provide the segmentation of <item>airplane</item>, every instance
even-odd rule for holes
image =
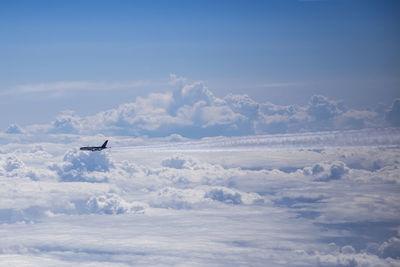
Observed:
[[[107,149],[106,144],[107,146],[108,140],[106,140],[102,146],[85,147],[80,147],[80,150],[95,151],[100,151],[104,149]]]

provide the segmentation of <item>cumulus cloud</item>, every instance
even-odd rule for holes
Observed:
[[[187,159],[177,156],[173,156],[173,157],[166,159],[162,161],[162,166],[178,169],[190,169],[196,164],[193,160]]]
[[[201,189],[184,189],[169,187],[167,187],[157,191],[154,195],[151,202],[150,201],[151,206],[159,208],[185,209],[191,209],[200,207],[205,201],[203,197],[205,192]]]
[[[256,193],[249,193],[239,192],[235,190],[228,188],[224,188],[218,187],[220,188],[214,188],[206,192],[204,196],[205,198],[209,198],[216,201],[222,202],[226,204],[231,204],[235,205],[244,204],[253,204],[260,203],[260,204],[264,202],[262,198]]]
[[[58,116],[56,120],[52,123],[52,127],[50,131],[52,133],[76,133],[79,131],[80,127],[80,117],[74,114],[74,112],[70,111],[65,111],[60,115]]]
[[[0,157],[0,176],[9,177],[17,177],[28,178],[32,180],[37,180],[42,179],[52,174],[47,170],[39,170],[25,165],[23,161],[15,154],[10,154],[2,159]]]
[[[360,129],[374,127],[383,127],[389,125],[397,126],[396,121],[398,110],[398,101],[393,104],[392,109],[385,113],[368,110],[357,110],[348,108],[340,101],[333,100],[321,95],[312,96],[308,104],[303,106],[294,105],[282,106],[267,102],[263,104],[252,99],[247,95],[236,95],[230,94],[222,98],[216,97],[202,81],[191,81],[171,74],[171,82],[174,86],[174,90],[161,93],[153,93],[145,97],[138,97],[135,102],[122,104],[117,108],[104,111],[92,116],[80,117],[72,112],[64,112],[51,124],[50,133],[76,133],[91,134],[100,132],[106,134],[132,136],[166,137],[175,134],[190,138],[198,138],[210,136],[234,136],[258,134],[268,134],[337,130]]]
[[[121,198],[119,195],[113,193],[109,193],[104,195],[91,197],[87,202],[88,213],[104,214],[108,214],[110,215],[114,214],[135,213],[144,213],[145,205],[138,203],[130,203]]]
[[[17,169],[23,168],[24,166],[23,162],[15,156],[13,154],[12,156],[8,156],[5,161],[4,167],[2,167],[6,170],[4,171],[11,172]]]
[[[222,202],[230,204],[242,204],[242,201],[241,196],[239,193],[235,192],[229,192],[225,191],[222,189],[214,189],[206,193],[205,197],[208,198]]]
[[[260,105],[252,99],[247,95],[238,95],[228,94],[224,99],[229,106],[231,107],[234,112],[241,114],[245,116],[251,120],[256,120],[260,114],[259,115],[260,109]]]
[[[70,138],[67,144],[45,142],[24,144],[12,143],[3,146],[0,156],[0,218],[2,234],[0,261],[16,255],[17,259],[36,257],[67,265],[101,263],[116,265],[120,263],[150,265],[155,261],[171,265],[187,264],[202,265],[234,265],[238,263],[255,266],[286,266],[294,262],[300,266],[333,266],[338,265],[385,266],[398,265],[399,196],[398,149],[391,147],[374,147],[376,137],[387,134],[386,139],[397,135],[390,132],[331,132],[307,134],[245,137],[217,137],[187,142],[177,135],[178,143],[158,143],[167,139],[146,140],[147,146],[135,138],[125,137],[113,137],[113,143],[125,145],[119,149],[97,152],[87,152],[70,148],[85,144],[94,137],[66,135]],[[333,149],[304,149],[305,145],[320,143],[336,145]],[[349,136],[361,138],[360,143],[369,147],[350,147]],[[26,175],[30,169],[38,178],[34,180]],[[209,253],[209,247],[213,247],[213,253]]]
[[[307,113],[315,118],[316,119],[314,120],[327,122],[328,121],[342,112],[341,108],[339,107],[338,103],[320,95],[315,95],[311,97],[310,103],[307,109]]]
[[[98,182],[107,181],[107,173],[114,166],[107,153],[105,152],[86,152],[75,149],[67,152],[64,156],[63,163],[58,165],[56,164],[50,167],[50,169],[55,170],[58,174],[62,181],[75,181]]]
[[[201,82],[194,82],[172,75],[172,83],[176,88],[171,92],[153,94],[88,117],[82,117],[70,111],[63,112],[50,126],[26,126],[23,134],[1,133],[0,174],[0,229],[2,233],[0,261],[14,258],[14,262],[42,262],[48,260],[55,265],[87,264],[126,265],[133,263],[146,266],[161,263],[167,265],[219,265],[284,266],[296,264],[302,266],[395,266],[399,264],[399,198],[400,175],[399,148],[400,136],[398,128],[362,129],[377,126],[392,125],[397,106],[396,101],[390,110],[353,110],[334,100],[321,96],[313,96],[308,104],[283,106],[258,102],[245,95],[230,95],[219,99]],[[100,152],[79,151],[78,147],[103,138],[105,134],[113,134],[113,149]],[[265,133],[281,133],[272,136]]]
[[[348,169],[344,163],[342,162],[332,162],[334,163],[321,164],[317,164],[312,167],[311,172],[307,169],[306,168],[305,173],[311,173],[314,177],[315,175],[317,181],[325,181],[325,182],[333,180],[338,180],[342,178],[342,176],[348,173]]]

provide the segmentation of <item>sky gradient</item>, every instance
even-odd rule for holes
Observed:
[[[1,118],[0,125],[3,129],[12,123],[26,124],[47,122],[54,119],[63,110],[74,110],[83,115],[88,115],[129,102],[133,102],[137,96],[145,96],[151,92],[164,92],[169,90],[169,78],[171,73],[194,80],[202,80],[217,97],[223,97],[229,93],[246,94],[260,102],[268,101],[279,105],[298,104],[305,105],[313,94],[320,94],[358,108],[374,107],[379,101],[390,106],[395,97],[400,97],[400,57],[399,53],[400,35],[400,23],[397,15],[400,8],[399,1],[287,1],[40,1],[1,1],[0,6],[0,95],[0,112],[8,115]]]

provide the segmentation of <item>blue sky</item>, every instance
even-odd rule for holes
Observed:
[[[203,80],[211,91],[219,98],[229,93],[246,94],[260,102],[267,101],[277,104],[306,104],[312,95],[319,94],[335,99],[344,100],[348,105],[360,108],[373,106],[379,102],[390,105],[395,97],[400,97],[400,64],[399,43],[400,22],[398,16],[400,5],[397,1],[288,1],[1,1],[0,6],[0,94],[0,111],[3,115],[0,121],[0,127],[4,128],[15,122],[22,125],[47,122],[55,118],[62,110],[70,109],[86,116],[128,102],[133,102],[137,96],[144,96],[151,92],[163,92],[168,90],[169,75],[173,73],[194,80]],[[63,89],[54,93],[39,88],[56,86],[61,84]],[[87,83],[80,86],[75,83]]]

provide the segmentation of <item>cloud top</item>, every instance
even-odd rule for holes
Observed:
[[[92,125],[94,129],[102,131],[108,131],[125,135],[146,135],[154,137],[161,136],[167,136],[173,134],[179,134],[186,137],[196,137],[222,135],[237,135],[241,128],[240,126],[241,122],[247,119],[243,116],[236,113],[221,99],[216,98],[206,87],[203,82],[192,82],[194,83],[182,84],[178,88],[172,92],[151,94],[146,98],[137,98],[136,102],[121,105],[116,109],[109,110],[87,118],[87,125]],[[81,131],[90,130],[83,127]]]
[[[116,108],[103,111],[94,115],[81,117],[72,111],[64,111],[50,125],[38,127],[26,127],[28,131],[39,131],[55,134],[86,134],[91,135],[100,133],[104,135],[163,137],[178,135],[184,138],[198,138],[218,136],[244,136],[249,135],[295,133],[322,131],[362,129],[366,128],[395,127],[399,126],[400,99],[396,99],[391,107],[386,109],[382,107],[376,109],[358,110],[347,107],[340,101],[333,100],[321,95],[313,95],[307,105],[277,105],[267,102],[258,102],[247,95],[229,94],[223,98],[216,97],[202,81],[192,81],[175,75],[171,75],[170,87],[174,90],[161,93],[152,93],[145,97],[137,97],[135,102],[121,104]],[[5,132],[10,133],[22,133],[22,129],[16,125],[12,125]]]
[[[56,164],[50,167],[52,169],[56,171],[60,177],[62,181],[67,181],[69,182],[74,181],[97,182],[102,182],[107,180],[107,174],[114,166],[112,162],[107,153],[95,152],[85,152],[74,149],[67,152],[64,156],[63,163],[61,164]]]

